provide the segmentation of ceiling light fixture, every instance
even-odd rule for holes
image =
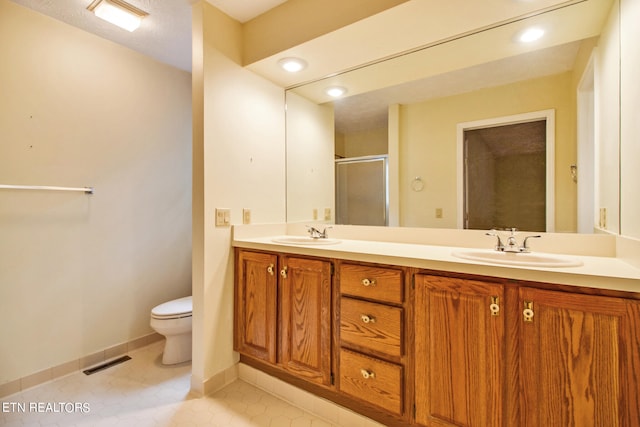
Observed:
[[[285,70],[285,71],[293,73],[298,72],[306,68],[307,64],[305,61],[299,58],[291,57],[287,57],[289,58],[284,58],[278,61],[279,66]]]
[[[86,8],[98,17],[104,20],[131,32],[137,29],[140,25],[143,18],[149,14],[121,0],[95,0]]]
[[[347,93],[347,89],[343,87],[338,86],[334,86],[326,89],[326,93],[330,96],[335,98],[340,97]]]
[[[519,34],[518,38],[519,42],[528,43],[539,40],[545,33],[544,29],[537,27],[533,27],[525,30]]]

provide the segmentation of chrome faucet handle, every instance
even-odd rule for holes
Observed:
[[[530,250],[530,249],[527,244],[528,243],[528,239],[533,238],[540,238],[543,236],[539,235],[531,235],[524,238],[522,248],[521,246],[521,251],[524,252],[529,252]]]
[[[488,236],[496,237],[497,239],[497,243],[495,247],[495,250],[499,251],[503,251],[504,250],[504,246],[502,242],[501,238],[497,231],[495,229],[489,230],[491,231],[484,233]]]
[[[304,227],[306,227],[310,237],[314,239],[320,238],[321,236],[321,232],[316,228],[312,226],[308,226],[308,225]]]

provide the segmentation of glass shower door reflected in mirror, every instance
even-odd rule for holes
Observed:
[[[336,160],[336,223],[354,225],[388,225],[388,181],[387,177],[388,163],[387,156],[369,156]]]

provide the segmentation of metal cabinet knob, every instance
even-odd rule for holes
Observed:
[[[526,322],[533,322],[534,313],[533,308],[533,302],[529,301],[525,301],[524,304],[523,316],[523,320]]]
[[[373,279],[363,278],[361,282],[363,286],[367,287],[371,286],[375,286],[376,284],[376,283],[375,279]]]
[[[367,370],[365,369],[361,369],[360,371],[363,378],[366,379],[371,379],[375,378],[375,373],[372,371]]]
[[[491,299],[491,303],[489,307],[492,316],[499,316],[500,309],[499,302],[499,297],[497,296],[492,296]]]
[[[363,314],[359,317],[361,317],[361,321],[366,324],[370,323],[374,323],[376,322],[376,318],[372,316],[364,314]]]

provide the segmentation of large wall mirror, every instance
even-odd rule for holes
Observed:
[[[387,196],[372,198],[386,201],[386,224],[396,226],[450,228],[467,227],[470,206],[494,204],[490,210],[504,211],[509,203],[517,209],[546,211],[546,218],[534,226],[546,231],[591,233],[598,230],[632,235],[640,228],[635,197],[630,188],[639,180],[640,159],[624,158],[626,140],[621,143],[621,118],[629,102],[637,113],[638,101],[624,99],[620,88],[632,80],[630,69],[637,69],[638,59],[621,28],[625,13],[637,16],[632,0],[589,0],[567,4],[464,34],[390,58],[287,90],[287,222],[335,221],[336,203],[346,198],[335,193],[345,184],[336,182],[336,162],[381,157],[386,161]],[[497,168],[482,179],[487,183],[471,189],[470,180],[477,183],[476,175],[465,175],[465,142],[487,139],[498,127],[525,123],[525,127],[509,131],[480,150],[474,144],[473,156],[492,151]],[[531,188],[531,171],[538,165],[544,187],[537,190],[544,207],[512,199]],[[515,39],[530,27],[546,30],[544,38],[522,44]],[[499,219],[485,212],[490,218],[480,223],[501,227],[519,226],[514,216]],[[324,92],[330,86],[346,87],[347,93],[334,101]],[[527,128],[543,128],[547,132],[542,143],[534,143]],[[492,131],[465,135],[464,124],[474,124],[465,130],[481,129],[483,123]],[[491,178],[503,183],[500,196],[490,186]],[[361,178],[354,194],[367,198]],[[524,162],[524,157],[537,159],[530,163]],[[526,123],[547,120],[540,125]],[[625,63],[625,55],[635,55]],[[381,192],[377,176],[375,188]],[[488,193],[476,192],[485,187]]]

